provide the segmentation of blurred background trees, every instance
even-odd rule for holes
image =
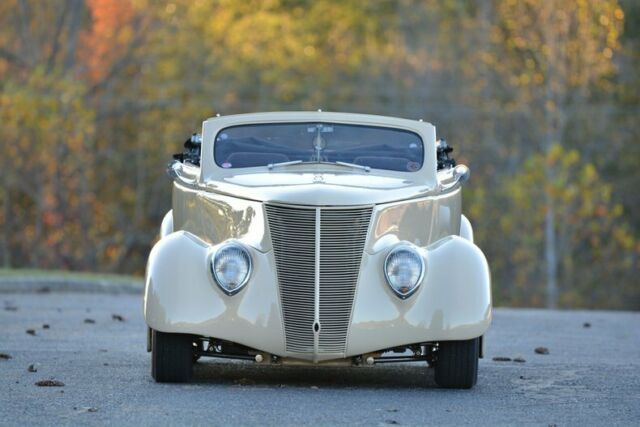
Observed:
[[[439,135],[455,146],[458,160],[471,166],[473,178],[465,191],[464,209],[474,224],[477,240],[491,261],[496,304],[640,309],[639,261],[640,127],[638,123],[640,100],[640,4],[632,0],[571,1],[567,0],[403,1],[209,0],[159,2],[150,0],[4,0],[0,5],[0,145],[2,149],[0,195],[0,264],[10,268],[32,267],[141,274],[161,219],[170,204],[169,182],[164,175],[164,165],[186,137],[212,115],[255,111],[317,109],[360,112],[425,119],[437,125]]]

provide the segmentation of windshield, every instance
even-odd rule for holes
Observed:
[[[214,156],[217,165],[223,168],[241,168],[265,166],[287,162],[318,162],[333,163],[340,162],[380,169],[405,172],[416,172],[423,166],[424,150],[421,138],[415,133],[399,129],[357,125],[328,123],[276,123],[233,126],[222,130],[217,135],[214,146]]]

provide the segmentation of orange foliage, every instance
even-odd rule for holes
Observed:
[[[134,14],[134,8],[129,0],[87,0],[87,5],[92,17],[92,24],[90,29],[82,34],[79,52],[80,59],[86,64],[88,78],[94,82],[99,81],[106,76],[110,68],[122,52],[122,48],[128,44],[134,32],[130,27]]]

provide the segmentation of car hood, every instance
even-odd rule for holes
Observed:
[[[223,181],[208,182],[206,187],[212,191],[256,201],[301,205],[324,206],[348,206],[378,204],[424,196],[433,189],[426,185],[406,178],[367,174],[319,173],[271,173],[242,174],[224,178]]]

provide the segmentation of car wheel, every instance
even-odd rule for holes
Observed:
[[[435,368],[435,382],[441,387],[467,389],[472,388],[476,383],[477,379],[479,352],[479,338],[462,341],[444,341],[439,343]]]
[[[152,376],[156,382],[187,382],[191,379],[193,368],[193,353],[192,338],[190,335],[182,334],[166,333],[153,330],[152,341]]]

